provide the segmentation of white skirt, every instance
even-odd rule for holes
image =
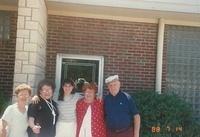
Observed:
[[[76,137],[76,122],[62,122],[58,121],[56,125],[56,136],[54,137]]]

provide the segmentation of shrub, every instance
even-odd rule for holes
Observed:
[[[141,114],[141,137],[200,137],[200,126],[195,123],[192,118],[192,107],[187,103],[174,94],[168,94],[164,93],[162,94],[158,94],[155,92],[137,92],[134,96],[135,99]]]
[[[0,117],[3,112],[6,106],[7,105],[6,100],[2,92],[0,92]]]

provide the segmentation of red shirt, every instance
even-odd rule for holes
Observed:
[[[76,137],[80,136],[79,135],[80,129],[85,115],[90,104],[91,106],[91,126],[92,132],[91,130],[92,136],[93,137],[106,137],[106,132],[104,119],[104,115],[103,102],[99,100],[95,99],[91,104],[86,103],[84,100],[85,99],[81,99],[77,102],[76,107],[76,112],[77,122],[77,126]]]

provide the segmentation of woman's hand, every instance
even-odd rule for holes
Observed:
[[[97,94],[96,97],[97,100],[101,102],[103,101],[103,96],[101,94]]]
[[[40,133],[40,129],[42,127],[38,124],[40,123],[36,123],[36,125],[34,124],[35,118],[31,117],[29,117],[28,122],[30,128],[32,129],[33,133],[38,134]]]
[[[4,127],[1,131],[1,137],[6,137],[7,136],[7,132],[5,128]]]
[[[31,103],[35,104],[39,103],[40,100],[38,96],[36,95],[32,97],[31,102]]]
[[[41,126],[37,125],[36,125],[32,127],[32,131],[36,134],[39,134],[40,132],[40,130]]]
[[[7,137],[7,132],[6,128],[8,124],[7,123],[6,121],[2,119],[2,125],[1,129],[2,127],[1,131],[1,135],[0,133],[1,137]]]

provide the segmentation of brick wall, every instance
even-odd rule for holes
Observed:
[[[48,17],[47,61],[46,72],[46,77],[55,80],[56,58],[56,54],[59,53],[72,54],[93,55],[97,55],[104,56],[104,77],[113,74],[119,74],[122,84],[123,89],[130,90],[153,90],[155,85],[156,60],[157,28],[157,24],[144,23],[128,22],[108,20],[98,19],[94,19],[74,17],[70,17],[50,15]]]
[[[6,96],[11,96],[12,94],[13,83],[14,67],[15,54],[16,36],[17,18],[17,12],[10,12],[10,39],[7,41],[2,41],[4,40],[0,39],[0,92],[2,92],[3,91]]]

